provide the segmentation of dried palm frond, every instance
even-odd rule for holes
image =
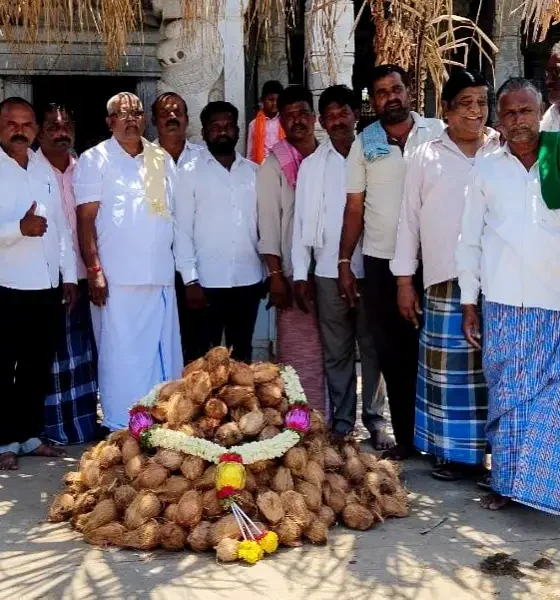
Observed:
[[[525,24],[525,33],[529,35],[531,33],[534,41],[544,41],[550,27],[560,21],[560,0],[523,0],[515,10],[522,11],[522,20]]]

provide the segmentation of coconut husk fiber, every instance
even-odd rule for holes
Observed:
[[[221,562],[235,560],[239,541],[243,539],[232,511],[218,498],[216,487],[216,465],[174,449],[155,448],[146,451],[127,429],[114,433],[81,456],[79,470],[65,474],[62,489],[49,506],[48,519],[54,523],[66,522],[83,535],[86,542],[101,547],[202,552],[215,549]],[[368,530],[385,519],[405,517],[409,511],[408,494],[401,484],[399,465],[362,451],[358,444],[329,440],[325,418],[320,413],[311,412],[311,432],[281,457],[256,462],[245,467],[245,488],[236,495],[236,502],[260,528],[277,532],[281,546],[293,547],[307,543],[328,544],[328,529],[339,523],[357,530]],[[160,427],[211,440],[225,448],[272,438],[282,432],[285,415],[290,408],[278,365],[271,363],[242,364],[232,360],[228,348],[214,348],[204,357],[186,366],[182,379],[164,384],[151,410]]]

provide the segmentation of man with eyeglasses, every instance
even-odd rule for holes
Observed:
[[[548,95],[548,99],[551,105],[544,115],[541,122],[541,131],[557,132],[560,131],[560,42],[553,46],[551,53],[545,72],[545,85]]]
[[[112,137],[84,153],[79,159],[74,181],[75,194],[78,207],[78,232],[82,256],[86,265],[94,331],[99,355],[99,385],[103,415],[103,426],[113,431],[124,427],[128,424],[128,408],[148,392],[157,383],[180,376],[182,362],[176,299],[174,291],[173,222],[176,174],[173,160],[161,148],[142,137],[145,127],[145,115],[140,99],[131,93],[119,93],[107,103],[107,124],[112,133]]]

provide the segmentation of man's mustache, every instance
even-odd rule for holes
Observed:
[[[26,136],[19,134],[14,134],[10,139],[11,142],[16,142],[29,143],[30,141]]]
[[[166,126],[173,125],[177,126],[178,127],[180,126],[180,122],[176,119],[170,119],[166,122]]]
[[[398,102],[393,102],[389,103],[386,105],[386,109],[400,109],[403,107],[402,103],[397,101]]]
[[[53,140],[55,144],[66,143],[70,144],[72,141],[69,137],[65,136],[60,137]]]

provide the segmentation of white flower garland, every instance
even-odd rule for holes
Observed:
[[[227,448],[205,439],[191,436],[179,431],[171,430],[160,427],[154,427],[148,431],[149,444],[153,447],[168,449],[199,457],[209,462],[218,464],[222,453],[233,453],[239,455],[245,465],[251,464],[259,461],[279,458],[300,441],[300,434],[296,431],[287,429],[273,438]],[[307,405],[307,399],[296,371],[291,366],[284,366],[281,370],[281,376],[283,380],[287,399],[290,406],[298,404]],[[160,390],[166,383],[162,383],[157,385],[143,398],[135,406],[150,408],[156,404]]]

